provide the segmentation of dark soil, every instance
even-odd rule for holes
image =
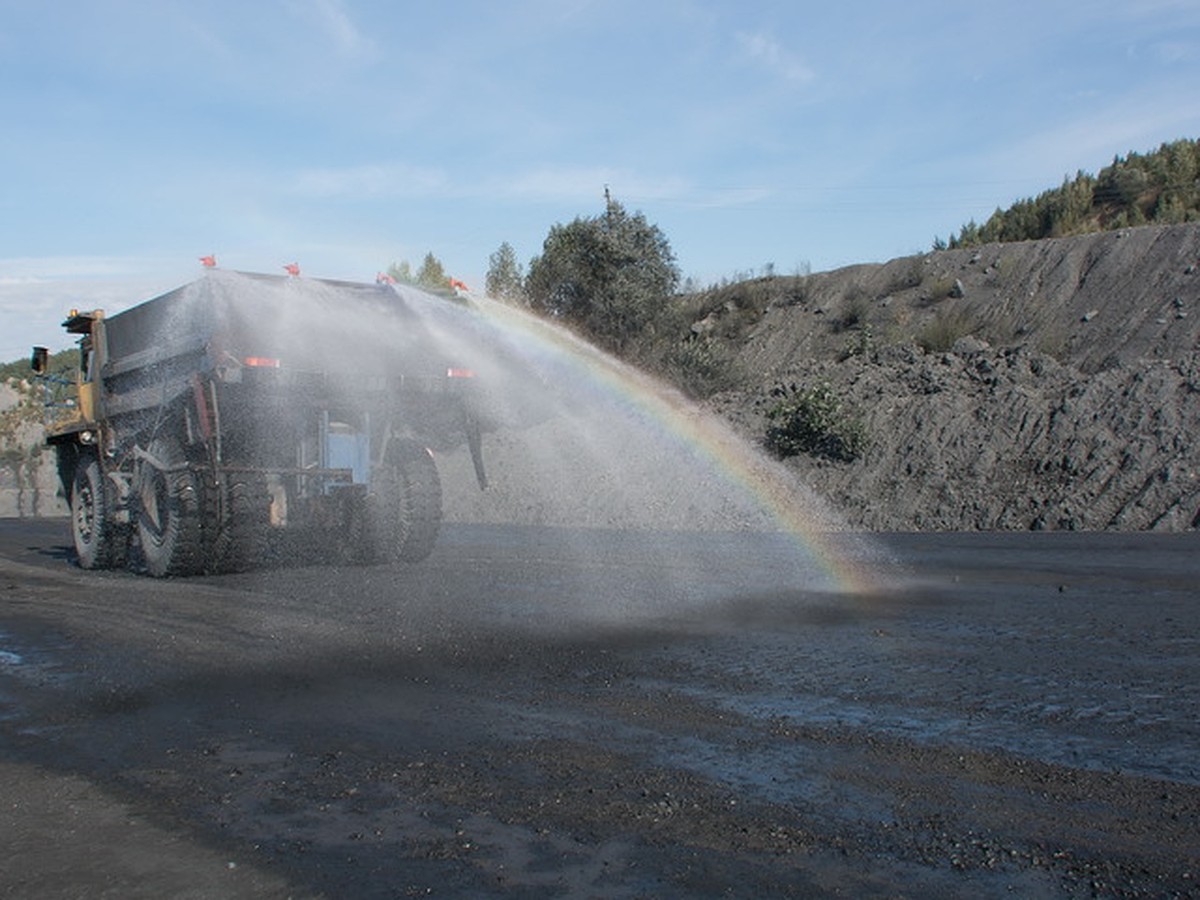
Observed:
[[[2,897],[803,896],[1194,897],[1200,866],[1198,559],[1194,535],[898,536],[888,539],[890,591],[866,596],[718,590],[672,605],[614,623],[603,605],[653,581],[662,558],[630,556],[621,536],[592,533],[588,550],[555,529],[451,527],[433,558],[418,568],[294,569],[178,582],[79,572],[64,562],[54,530],[9,520],[0,536],[0,825]],[[778,551],[765,545],[753,575],[729,580],[762,583]],[[688,558],[690,538],[676,534],[677,559]]]

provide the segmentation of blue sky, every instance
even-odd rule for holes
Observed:
[[[33,342],[67,346],[58,325],[67,306],[104,306],[112,312],[199,275],[198,257],[215,252],[222,267],[272,272],[295,260],[307,275],[370,280],[391,262],[435,254],[450,273],[479,288],[491,253],[506,240],[524,263],[537,253],[551,225],[602,211],[604,190],[664,230],[684,275],[706,282],[771,266],[781,274],[883,260],[924,250],[968,221],[1054,186],[1080,169],[1094,173],[1120,155],[1200,133],[1200,6],[1196,0],[1044,0],[997,3],[768,0],[517,0],[418,2],[374,0],[0,0],[0,359],[16,358]]]

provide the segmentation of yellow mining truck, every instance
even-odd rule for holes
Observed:
[[[441,483],[431,450],[468,443],[481,487],[485,485],[474,374],[457,355],[468,345],[449,340],[433,314],[449,301],[406,287],[211,270],[198,280],[107,318],[102,311],[72,311],[63,326],[79,338],[80,364],[74,395],[47,426],[47,442],[56,449],[60,480],[69,504],[78,563],[88,570],[124,566],[159,577],[244,570],[295,553],[303,560],[332,557],[344,561],[421,561],[433,550],[441,521]],[[33,369],[45,374],[47,351],[34,348]]]

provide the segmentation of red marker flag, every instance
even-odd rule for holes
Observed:
[[[284,265],[283,267],[290,276],[297,277],[300,275],[300,268],[298,263],[293,262],[293,263]]]
[[[217,264],[215,255],[210,255],[206,256],[203,256],[199,258],[203,266],[207,268],[214,268]]]

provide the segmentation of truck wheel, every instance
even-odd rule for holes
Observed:
[[[372,496],[374,542],[377,557],[390,561],[418,562],[429,556],[436,542],[442,518],[442,498],[440,481],[432,455],[427,449],[414,442],[403,442],[393,453],[389,462],[376,471]]]
[[[127,534],[114,520],[111,495],[97,459],[93,455],[79,459],[70,495],[70,501],[73,537],[79,564],[83,569],[102,569],[121,565],[124,561]]]
[[[270,502],[265,476],[254,473],[236,473],[226,476],[225,518],[217,526],[217,536],[212,552],[216,572],[224,573],[245,571],[261,563],[265,556],[270,525]]]
[[[142,460],[137,471],[136,492],[138,503],[137,524],[143,559],[148,572],[155,577],[195,574],[203,569],[201,498],[201,488],[195,472],[183,467],[186,460],[179,442],[172,438],[158,438],[151,442],[148,452],[164,469]]]
[[[373,534],[373,513],[375,500],[364,495],[357,494],[346,498],[343,504],[341,519],[342,525],[334,539],[334,559],[342,564],[351,565],[361,565],[379,562],[379,548]]]

